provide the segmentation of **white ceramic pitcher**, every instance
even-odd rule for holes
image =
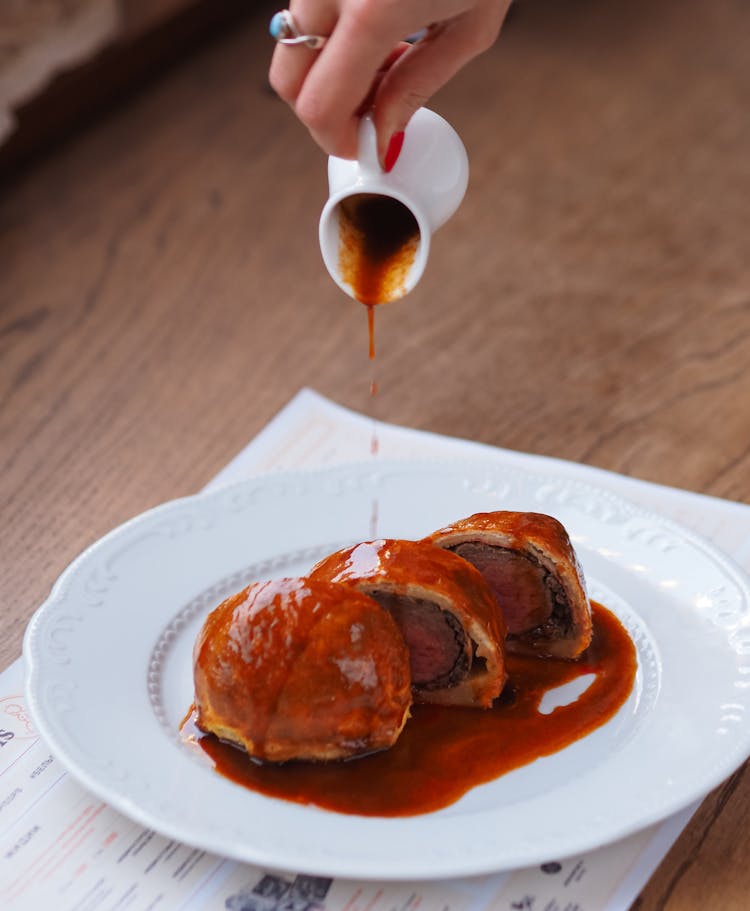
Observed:
[[[412,290],[422,276],[428,258],[432,234],[453,215],[463,199],[468,181],[468,160],[465,148],[457,133],[440,115],[422,107],[412,117],[406,129],[403,145],[398,159],[389,173],[383,171],[378,161],[375,125],[370,115],[363,117],[360,124],[357,161],[330,157],[328,163],[329,197],[322,211],[319,226],[319,241],[324,262],[331,276],[341,289],[351,297],[356,297],[352,288],[343,278],[340,271],[339,230],[340,203],[349,196],[366,193],[387,196],[399,201],[413,213],[419,229],[419,237],[415,256],[404,282],[401,297]]]

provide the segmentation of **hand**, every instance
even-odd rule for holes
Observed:
[[[357,157],[357,124],[362,114],[371,108],[378,136],[378,153],[382,165],[392,157],[411,115],[469,61],[494,43],[511,0],[290,0],[290,10],[302,34],[330,36],[321,51],[302,46],[276,45],[269,74],[271,85],[293,108],[324,152],[346,158]],[[425,29],[424,37],[412,46],[402,40]]]

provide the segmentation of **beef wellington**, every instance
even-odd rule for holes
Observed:
[[[454,705],[488,707],[502,690],[506,679],[503,648],[505,629],[493,595],[479,571],[456,555],[424,542],[388,539],[361,543],[332,554],[317,564],[310,573],[310,578],[348,585],[370,596],[389,611],[400,628],[409,651],[413,694],[416,701]]]
[[[345,759],[393,746],[408,717],[411,701],[409,657],[401,632],[391,616],[376,601],[349,586],[308,579],[285,579],[254,583],[226,600],[209,614],[197,638],[192,655],[198,728],[245,749],[254,758],[266,761]]]
[[[464,558],[480,571],[497,598],[507,629],[506,649],[513,652],[571,659],[579,656],[590,643],[592,632],[591,612],[582,570],[567,532],[559,521],[548,515],[530,512],[497,511],[476,514],[436,531],[425,540]]]

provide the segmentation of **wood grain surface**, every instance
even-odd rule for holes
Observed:
[[[520,0],[497,45],[441,92],[432,105],[456,125],[467,146],[472,169],[469,193],[457,215],[436,235],[428,271],[412,296],[377,313],[378,416],[389,421],[600,466],[630,475],[748,502],[750,496],[750,8],[745,0],[608,0]],[[0,599],[4,617],[0,667],[17,657],[25,624],[67,562],[109,529],[153,504],[198,490],[305,384],[356,410],[370,408],[365,311],[338,292],[322,267],[315,233],[325,194],[325,162],[293,115],[267,88],[269,6],[259,5],[246,21],[3,186],[0,201]],[[706,801],[636,903],[638,909],[746,909],[750,891],[750,852],[745,821],[750,811],[750,782],[743,768]]]

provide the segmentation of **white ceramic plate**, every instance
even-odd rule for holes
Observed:
[[[65,766],[82,784],[127,815],[171,837],[212,852],[267,866],[319,874],[374,879],[440,878],[517,867],[591,849],[666,817],[712,789],[750,754],[750,593],[744,576],[719,553],[685,529],[588,485],[479,464],[375,463],[316,472],[271,475],[212,493],[168,503],[122,525],[87,550],[65,571],[29,625],[24,643],[30,706],[41,733]],[[215,604],[253,579],[304,573],[320,556],[341,545],[370,538],[375,503],[379,535],[415,538],[475,511],[503,508],[541,511],[557,516],[570,531],[589,582],[590,594],[618,613],[637,645],[639,668],[634,692],[614,719],[581,741],[472,791],[443,811],[407,818],[365,818],[335,813],[264,797],[223,779],[180,742],[176,731],[192,697],[191,648],[198,627]]]

